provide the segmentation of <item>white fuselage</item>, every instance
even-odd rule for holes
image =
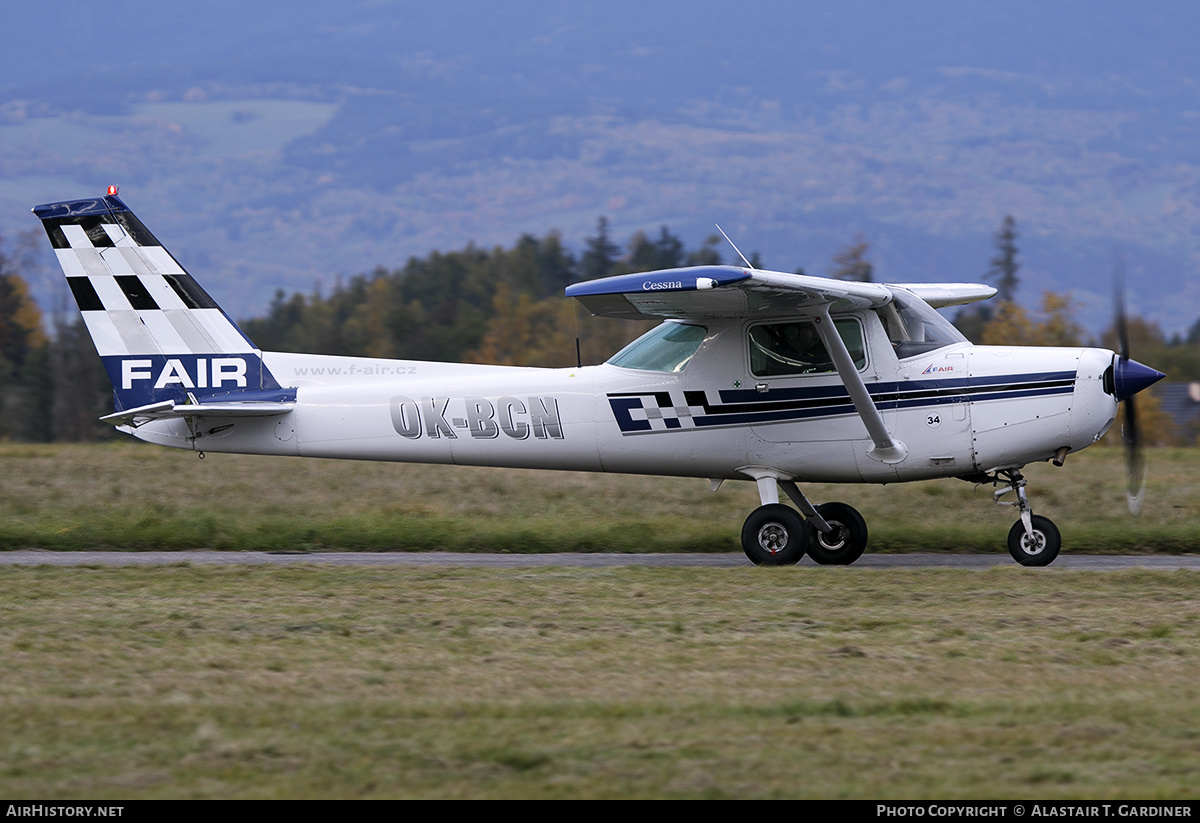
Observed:
[[[281,385],[297,387],[294,409],[278,416],[156,421],[125,430],[153,443],[205,451],[744,479],[748,468],[762,467],[803,482],[897,482],[947,476],[966,476],[1048,459],[1061,449],[1076,451],[1094,443],[1114,421],[1117,403],[1103,388],[1103,374],[1113,361],[1111,351],[1083,348],[987,347],[958,343],[900,360],[873,312],[852,315],[861,326],[866,361],[859,371],[892,436],[908,448],[903,460],[886,463],[868,456],[872,443],[836,372],[764,378],[751,373],[745,319],[708,323],[703,341],[683,370],[664,372],[605,365],[558,369],[520,368],[263,352],[262,361]]]

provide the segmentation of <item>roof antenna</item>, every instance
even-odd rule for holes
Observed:
[[[755,268],[740,250],[718,224],[714,224],[718,230],[735,251],[745,264],[746,268],[754,270]]]

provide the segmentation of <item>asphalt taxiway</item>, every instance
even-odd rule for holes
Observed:
[[[178,564],[253,565],[352,565],[385,567],[428,566],[496,568],[539,567],[605,567],[628,566],[667,567],[751,567],[750,563],[742,553],[700,554],[555,553],[537,554],[420,552],[258,552],[197,550],[172,552],[18,551],[0,552],[0,565],[103,566],[138,566]],[[1062,553],[1052,565],[1038,571],[1075,570],[1107,571],[1140,568],[1159,570],[1200,569],[1200,554],[1176,555],[1097,555]],[[867,554],[851,568],[986,568],[1016,564],[1007,553],[981,554],[920,553],[892,554]],[[819,568],[809,557],[804,557],[799,565]]]

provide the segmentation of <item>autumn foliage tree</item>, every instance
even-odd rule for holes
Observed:
[[[985,345],[1068,346],[1082,346],[1082,330],[1074,320],[1074,306],[1070,297],[1046,291],[1042,295],[1041,319],[1032,318],[1024,308],[1012,301],[1002,301],[983,325],[980,342]]]
[[[44,382],[49,375],[46,359],[46,338],[42,329],[41,312],[29,295],[28,284],[19,272],[14,257],[5,252],[4,239],[0,237],[0,438],[27,435],[30,422],[28,415],[36,412],[33,408],[38,398],[46,389]],[[48,418],[50,412],[47,408],[40,413]]]
[[[13,244],[0,237],[0,438],[39,442],[93,440],[112,437],[112,427],[97,421],[100,416],[111,411],[111,387],[95,348],[78,312],[54,311],[48,334],[43,314],[29,293],[30,276],[38,267],[30,250],[45,239],[36,232],[26,232]]]
[[[575,365],[576,357],[573,330],[574,320],[572,307],[566,299],[548,298],[537,300],[528,293],[515,294],[507,284],[501,284],[493,300],[493,313],[479,347],[467,354],[468,362],[510,365],[563,367]]]

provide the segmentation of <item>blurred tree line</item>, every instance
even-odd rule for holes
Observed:
[[[0,439],[33,442],[101,440],[112,437],[115,430],[97,419],[112,411],[112,388],[78,311],[70,300],[60,273],[56,279],[58,309],[47,324],[29,292],[29,275],[36,270],[33,251],[37,243],[46,241],[40,230],[21,233],[13,244],[0,237]]]
[[[309,295],[277,292],[265,316],[242,323],[243,331],[263,349],[426,360],[552,367],[573,366],[578,358],[584,365],[602,362],[654,323],[591,317],[563,292],[570,283],[636,271],[720,263],[716,237],[707,239],[700,249],[690,251],[664,225],[654,237],[636,231],[623,248],[612,239],[607,219],[602,217],[579,257],[570,252],[556,231],[539,238],[526,234],[512,247],[486,250],[470,246],[463,250],[412,258],[400,269],[377,268],[374,272],[338,281],[327,296],[318,289]]]
[[[277,292],[265,315],[240,322],[244,331],[261,349],[374,357],[555,367],[600,363],[655,323],[594,318],[562,293],[569,283],[617,274],[692,265],[721,264],[721,235],[708,236],[700,247],[690,250],[664,226],[651,236],[639,230],[622,245],[613,239],[607,219],[601,218],[578,256],[565,246],[559,233],[521,236],[512,248],[468,248],[411,258],[401,269],[382,268],[336,282],[326,294],[319,286],[310,294]],[[10,244],[0,237],[0,439],[40,442],[110,439],[114,430],[96,419],[112,410],[111,386],[59,271],[48,273],[57,290],[49,323],[30,297],[28,284],[37,271],[32,250],[45,239],[37,232],[27,232]],[[1038,312],[1030,312],[1014,300],[1019,284],[1015,222],[1010,216],[996,234],[997,253],[986,276],[1002,289],[997,299],[963,308],[953,320],[974,343],[1002,345],[1100,345],[1117,348],[1111,329],[1098,341],[1085,340],[1069,297],[1045,291]],[[1129,323],[1134,357],[1167,373],[1171,381],[1200,380],[1200,319],[1185,338],[1166,339],[1157,325],[1132,317]],[[833,259],[832,276],[870,281],[873,275],[866,241],[860,235]],[[1155,415],[1151,400],[1143,414]],[[750,262],[763,266],[756,253]]]

